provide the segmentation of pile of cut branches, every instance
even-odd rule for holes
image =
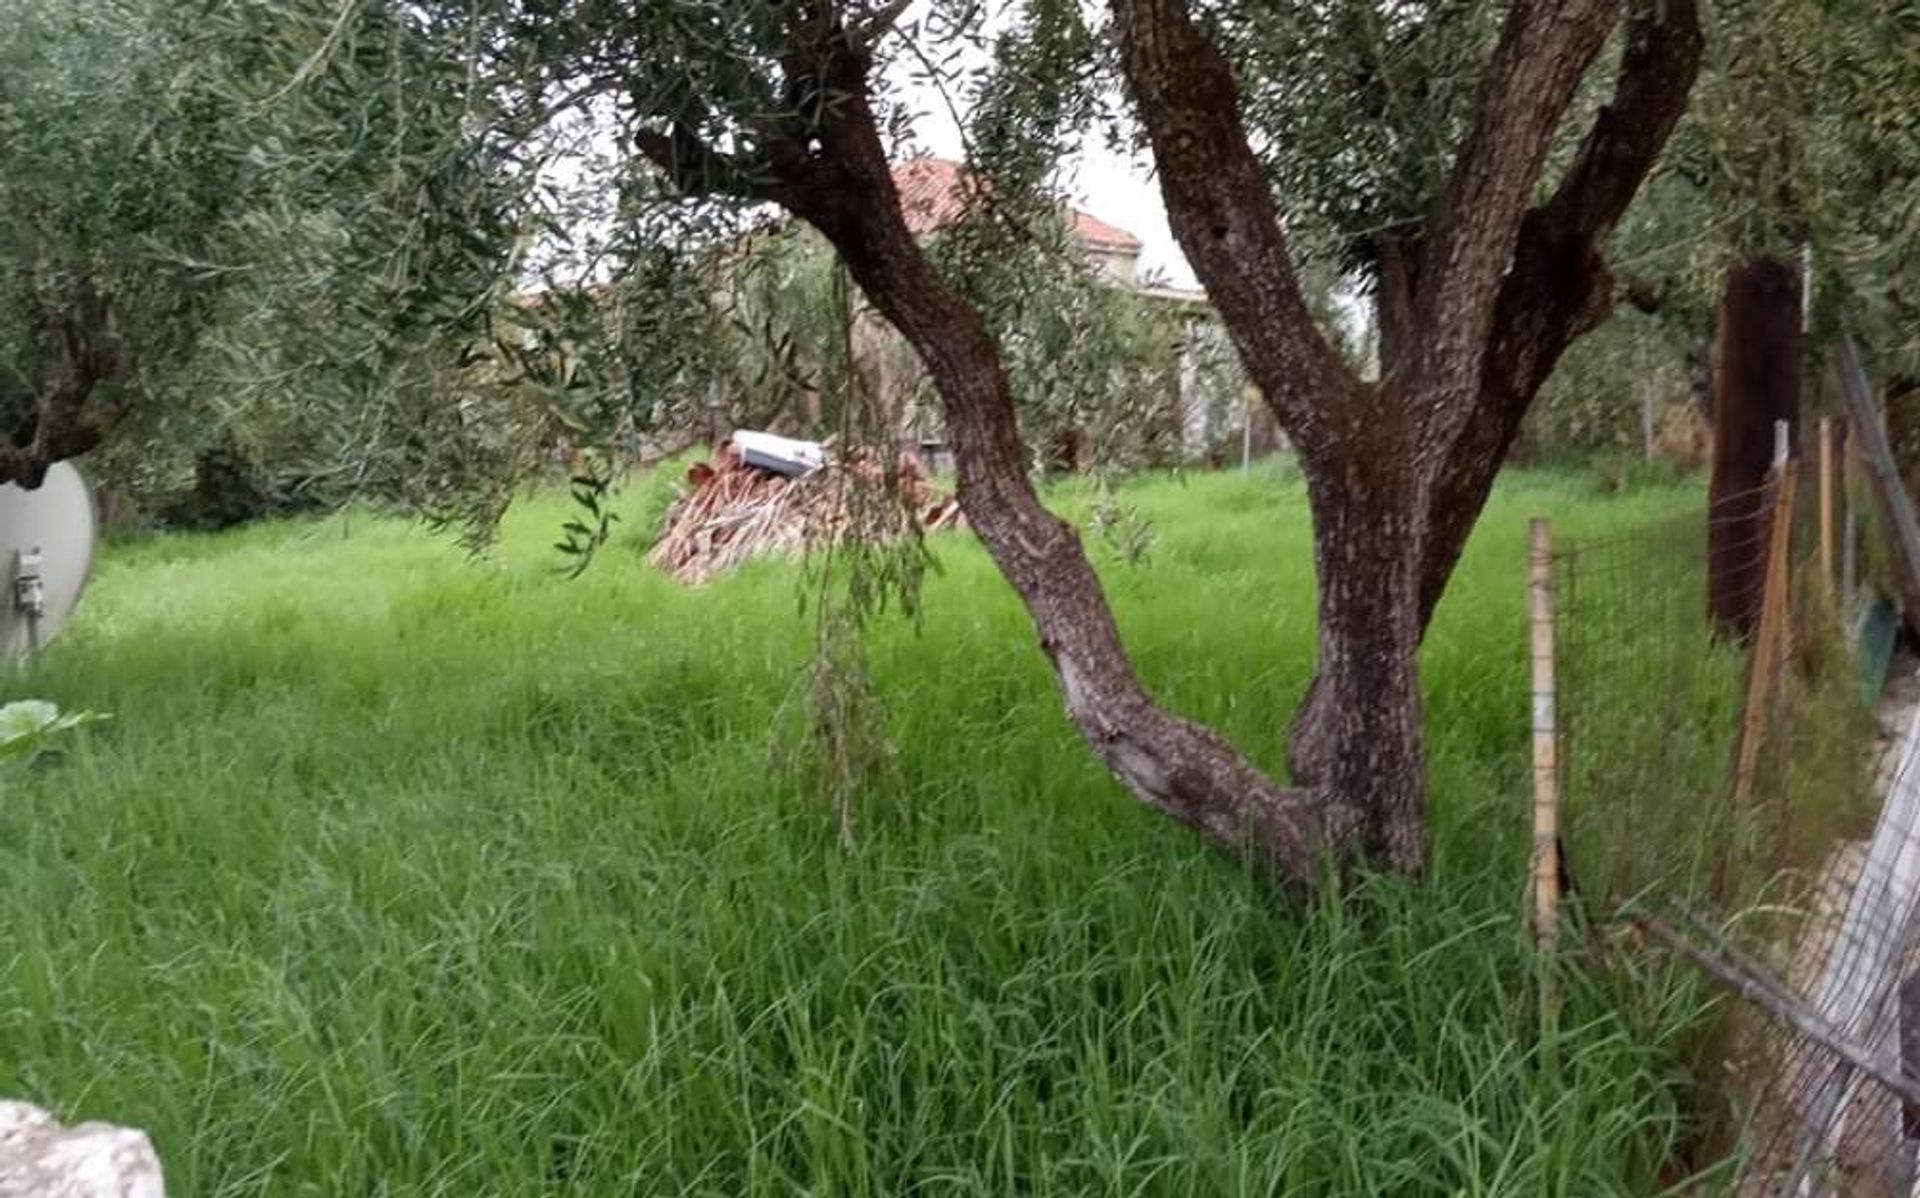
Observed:
[[[933,487],[918,456],[903,452],[896,472],[890,479],[871,456],[856,456],[848,462],[831,456],[825,465],[794,477],[746,463],[732,442],[721,443],[712,460],[689,468],[686,489],[667,512],[663,534],[646,559],[682,582],[696,585],[757,555],[804,551],[858,531],[849,500],[849,488],[895,488],[894,497],[924,533],[957,526],[962,519],[956,498]]]

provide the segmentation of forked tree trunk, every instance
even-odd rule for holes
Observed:
[[[1713,459],[1710,486],[1708,552],[1708,602],[1710,617],[1721,632],[1744,640],[1752,634],[1758,618],[1764,573],[1767,509],[1762,495],[1774,455],[1776,421],[1797,426],[1801,367],[1801,281],[1797,266],[1762,255],[1732,264],[1724,276],[1719,319],[1719,359],[1715,376]]]
[[[1342,385],[1304,311],[1262,170],[1241,124],[1232,71],[1180,0],[1112,0],[1120,22],[1123,66],[1154,152],[1173,231],[1218,308],[1254,380],[1296,444],[1313,501],[1321,617],[1319,667],[1288,737],[1293,781],[1348,798],[1363,815],[1362,856],[1394,870],[1419,869],[1424,818],[1418,658],[1419,643],[1529,405],[1569,343],[1608,315],[1613,285],[1600,250],[1677,122],[1697,68],[1701,42],[1692,0],[1634,0],[1614,91],[1549,201],[1527,208],[1555,124],[1618,10],[1609,4],[1515,0],[1482,91],[1482,106],[1433,219],[1378,244],[1381,383]]]

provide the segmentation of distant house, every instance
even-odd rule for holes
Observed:
[[[1183,456],[1193,460],[1222,456],[1228,441],[1235,456],[1244,448],[1261,454],[1275,447],[1279,438],[1264,407],[1248,403],[1244,395],[1223,396],[1201,384],[1203,378],[1218,376],[1204,364],[1232,354],[1204,292],[1174,286],[1142,276],[1139,266],[1144,243],[1135,235],[1076,206],[1062,205],[1067,230],[1101,278],[1180,315],[1183,328],[1177,419]],[[975,198],[963,165],[935,157],[917,157],[895,165],[892,174],[910,231],[921,237],[933,235],[959,221]],[[883,395],[904,396],[919,382],[919,364],[898,352],[899,346],[869,341]],[[935,423],[902,404],[903,424],[928,437]],[[1251,412],[1254,423],[1251,439],[1243,442],[1242,429]]]
[[[1070,204],[1060,205],[1063,226],[1099,280],[1140,298],[1175,319],[1177,366],[1159,422],[1172,433],[1166,448],[1190,461],[1239,456],[1248,412],[1256,417],[1251,446],[1257,454],[1272,446],[1274,439],[1263,407],[1247,402],[1236,370],[1218,368],[1234,355],[1203,292],[1171,286],[1141,273],[1142,242],[1135,234]],[[903,443],[916,443],[938,462],[944,460],[944,422],[928,386],[924,368],[902,337],[873,310],[856,302],[847,331],[856,378]],[[734,420],[750,419],[772,430],[803,438],[828,433],[830,405],[801,372],[781,371],[772,385],[792,388],[787,399],[762,394],[751,384],[722,385],[672,424],[654,429],[649,438],[669,448],[725,435]],[[959,223],[981,196],[964,165],[924,155],[895,164],[892,174],[908,229],[918,238],[931,238]],[[757,226],[710,259],[714,285],[723,292],[735,292],[734,270],[768,234],[794,227],[784,218]],[[1067,452],[1049,449],[1049,458],[1071,467],[1085,438],[1071,432]],[[549,301],[545,293],[516,296],[515,306],[533,310]],[[587,299],[597,305],[606,298],[605,288],[587,288]],[[744,385],[753,394],[734,394]]]
[[[916,236],[931,235],[959,220],[965,213],[970,199],[964,166],[936,157],[917,157],[896,165],[892,172],[909,228]],[[1067,206],[1064,214],[1070,233],[1093,265],[1103,276],[1120,285],[1138,285],[1138,264],[1143,245],[1135,235],[1076,207]],[[1193,297],[1204,302],[1204,297],[1193,292]]]

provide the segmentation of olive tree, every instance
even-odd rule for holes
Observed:
[[[497,514],[534,422],[501,371],[480,366],[521,255],[526,182],[538,163],[503,148],[520,140],[462,60],[483,28],[473,17],[400,4],[339,5],[329,0],[109,0],[78,6],[52,0],[0,1],[0,271],[0,481],[36,486],[52,462],[92,452],[108,485],[169,493],[191,485],[196,464],[226,463],[315,504],[373,495],[448,514]]]
[[[0,12],[9,34],[0,47],[0,481],[37,486],[51,463],[93,449],[127,403],[131,358],[178,360],[202,303],[194,286],[193,259],[223,200],[223,172],[210,163],[207,142],[152,111],[174,99],[164,94],[183,43],[150,24],[145,6],[118,0],[78,7],[41,0],[6,0]]]
[[[1159,706],[1136,675],[1097,577],[1073,528],[1045,509],[1030,480],[1006,349],[969,273],[938,258],[911,233],[889,168],[903,104],[888,68],[904,58],[936,61],[973,6],[825,0],[716,9],[696,2],[621,6],[552,0],[515,6],[501,41],[538,49],[555,78],[604,102],[621,141],[689,205],[777,208],[810,224],[833,246],[861,291],[917,351],[943,407],[968,520],[1028,610],[1069,712],[1088,744],[1139,799],[1293,880],[1309,882],[1329,861],[1419,871],[1425,822],[1417,647],[1526,407],[1570,340],[1605,316],[1614,291],[1602,248],[1683,110],[1701,47],[1691,0],[1517,0],[1485,23],[1454,126],[1421,127],[1419,111],[1381,111],[1377,122],[1418,132],[1444,163],[1381,254],[1381,377],[1362,380],[1312,316],[1292,241],[1300,223],[1274,186],[1274,161],[1247,117],[1288,62],[1247,56],[1246,22],[1271,6],[1120,0],[1085,20],[1079,5],[1038,2],[1021,7],[1013,36],[1026,77],[1051,79],[1051,90],[982,87],[980,146],[996,200],[1045,175],[1044,161],[1102,69],[1114,71],[1155,165],[1173,230],[1231,335],[1247,373],[1299,452],[1317,529],[1320,670],[1291,734],[1291,782],[1270,779],[1216,733]],[[1334,5],[1411,27],[1446,17],[1436,5]],[[1618,45],[1604,102],[1576,104],[1611,38]],[[1040,113],[1023,126],[1003,99],[1019,94]]]

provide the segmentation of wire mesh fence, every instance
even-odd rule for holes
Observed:
[[[1729,859],[1731,791],[1719,784],[1732,757],[1741,707],[1745,652],[1716,634],[1706,615],[1706,549],[1711,521],[1704,509],[1651,522],[1627,534],[1559,543],[1554,556],[1555,631],[1565,814],[1562,818],[1569,868],[1582,892],[1631,896],[1653,889],[1696,893],[1712,871]],[[1756,507],[1767,497],[1758,489],[1737,502]],[[1742,551],[1764,556],[1763,534]]]
[[[1766,484],[1608,538],[1561,538],[1553,550],[1552,574],[1561,872],[1590,918],[1620,911],[1748,1001],[1727,1011],[1710,1039],[1719,1086],[1718,1137],[1732,1191],[1741,1195],[1920,1194],[1915,1152],[1920,1126],[1920,800],[1920,722],[1903,720],[1876,762],[1869,690],[1844,633],[1863,627],[1857,600],[1836,591],[1833,531],[1844,523],[1837,510],[1870,511],[1857,492],[1836,503],[1831,458],[1800,487],[1795,463],[1782,464]]]

